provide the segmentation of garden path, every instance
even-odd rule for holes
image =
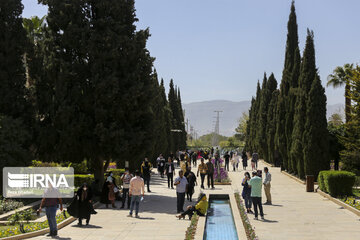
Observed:
[[[315,192],[311,193],[305,192],[305,185],[300,183],[281,173],[279,168],[273,167],[269,167],[269,171],[272,175],[271,190],[273,205],[264,205],[264,212],[266,221],[257,220],[253,220],[254,216],[249,214],[250,221],[257,235],[262,240],[293,240],[297,239],[302,240],[313,240],[317,239],[336,240],[340,239],[345,240],[351,240],[360,239],[360,218],[356,215]],[[241,170],[240,172],[230,172],[233,187],[241,192],[242,189],[241,182],[245,171]],[[261,161],[258,169],[263,169],[266,165]],[[267,201],[263,190],[262,202]]]

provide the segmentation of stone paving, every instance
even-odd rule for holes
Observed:
[[[96,240],[103,239],[107,240],[124,239],[128,239],[141,240],[145,239],[150,240],[169,239],[174,240],[183,240],[185,237],[185,232],[190,223],[188,220],[179,220],[175,218],[176,214],[176,194],[175,190],[167,188],[167,182],[166,178],[162,179],[156,174],[152,176],[150,188],[152,193],[145,193],[144,201],[140,205],[139,219],[127,217],[129,210],[118,209],[122,203],[116,202],[117,209],[108,208],[107,210],[103,204],[96,211],[99,213],[91,216],[90,225],[86,226],[78,227],[76,221],[60,230],[58,239],[69,240]],[[32,239],[52,239],[49,237],[41,236]],[[188,201],[185,201],[185,205],[189,205]]]
[[[297,239],[301,240],[316,239],[333,240],[331,239],[352,240],[360,239],[360,220],[358,216],[316,193],[305,193],[305,185],[299,183],[280,172],[279,168],[269,167],[272,177],[272,186],[271,191],[274,205],[264,205],[265,221],[253,220],[253,215],[249,215],[250,222],[254,226],[257,236],[262,240],[290,240]],[[166,178],[162,179],[156,174],[152,176],[151,187],[152,193],[145,193],[145,198],[140,207],[140,219],[126,217],[128,210],[114,209],[106,209],[101,205],[97,215],[93,215],[88,227],[78,227],[76,221],[59,231],[59,239],[89,240],[102,239],[110,240],[114,239],[132,239],[136,240],[149,239],[159,240],[166,239],[177,240],[184,239],[186,230],[191,221],[186,220],[179,220],[175,219],[176,211],[176,190],[168,189]],[[245,171],[241,170],[229,173],[232,182],[232,186],[225,186],[217,185],[215,190],[205,190],[205,194],[221,194],[225,193],[231,196],[234,192],[242,190],[241,181]],[[240,240],[245,239],[242,224],[234,199],[232,199],[232,206],[235,220]],[[201,240],[205,218],[200,218],[196,238]],[[194,201],[200,192],[199,185],[195,188]],[[49,237],[41,236],[33,239],[50,239]],[[260,162],[259,169],[263,169],[265,165]],[[184,205],[194,204],[186,200]],[[263,191],[263,203],[265,200],[265,196]],[[192,169],[196,174],[196,168]],[[121,204],[117,202],[117,208]],[[200,186],[200,177],[198,181]]]
[[[263,205],[266,221],[257,220],[253,220],[254,216],[249,214],[250,223],[255,227],[255,231],[260,240],[293,240],[297,239],[302,240],[315,240],[319,239],[330,240],[334,239],[349,240],[353,240],[360,239],[360,217],[316,193],[307,193],[304,185],[281,173],[279,168],[269,167],[269,170],[272,175],[271,190],[273,205]],[[245,171],[237,172],[230,172],[230,176],[233,184],[233,188],[237,188],[241,192],[242,189],[241,182]],[[262,202],[266,201],[264,191],[262,191]],[[265,165],[260,162],[259,169],[263,169]],[[251,167],[246,168],[251,170]]]

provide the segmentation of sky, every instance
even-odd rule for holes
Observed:
[[[137,24],[138,29],[150,28],[151,37],[148,41],[147,46],[152,56],[156,58],[154,64],[160,77],[164,78],[166,85],[172,79],[180,88],[183,103],[223,99],[223,100],[238,101],[250,100],[255,94],[257,81],[262,79],[265,71],[269,76],[272,71],[280,85],[282,69],[283,70],[288,18],[290,11],[291,0],[150,0],[136,0],[136,13],[139,20]],[[347,63],[360,63],[360,34],[358,30],[360,22],[360,15],[358,11],[360,4],[359,0],[299,0],[295,2],[299,32],[299,46],[303,52],[307,29],[314,30],[317,67],[324,86],[326,85],[327,77],[336,66],[341,66]],[[24,7],[23,17],[44,16],[47,11],[46,7],[37,4],[37,0],[22,0]],[[344,92],[343,88],[335,89],[328,87],[326,91],[329,104],[344,103]]]

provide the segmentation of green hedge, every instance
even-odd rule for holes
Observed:
[[[75,187],[79,187],[84,183],[86,182],[88,185],[92,185],[91,184],[94,180],[94,175],[77,174],[75,174],[74,177],[74,183]]]
[[[350,172],[344,171],[322,171],[319,173],[318,180],[319,186],[321,190],[328,193],[332,196],[336,197],[337,196],[345,196],[352,195],[352,189],[354,185],[355,181],[355,174]]]
[[[84,183],[86,182],[87,184],[91,185],[91,184],[94,180],[94,176],[93,174],[89,175],[83,174],[75,174],[74,177],[74,183],[75,187],[79,187]],[[114,169],[117,171],[111,171],[113,172],[113,176],[115,179],[116,183],[118,186],[122,185],[122,181],[121,181],[120,177],[123,171],[123,170],[121,169]],[[122,170],[122,172],[120,171],[121,170]]]

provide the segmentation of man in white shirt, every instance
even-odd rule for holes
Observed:
[[[269,171],[267,167],[264,168],[265,176],[264,180],[263,182],[265,194],[267,199],[266,203],[263,204],[271,205],[272,203],[270,190],[271,186],[270,181],[271,183],[271,173],[270,175]]]
[[[141,194],[143,198],[144,196],[144,180],[140,177],[140,173],[137,169],[135,172],[135,177],[131,179],[130,184],[129,195],[131,198],[131,202],[130,211],[128,217],[132,217],[132,215],[134,208],[134,204],[135,206],[135,217],[138,218],[139,218],[138,211],[139,213],[139,206],[141,199]]]
[[[176,186],[177,200],[177,213],[179,213],[184,212],[183,207],[184,205],[186,188],[188,183],[187,178],[183,176],[183,171],[181,170],[179,171],[179,175],[175,180],[175,181],[174,185]]]

